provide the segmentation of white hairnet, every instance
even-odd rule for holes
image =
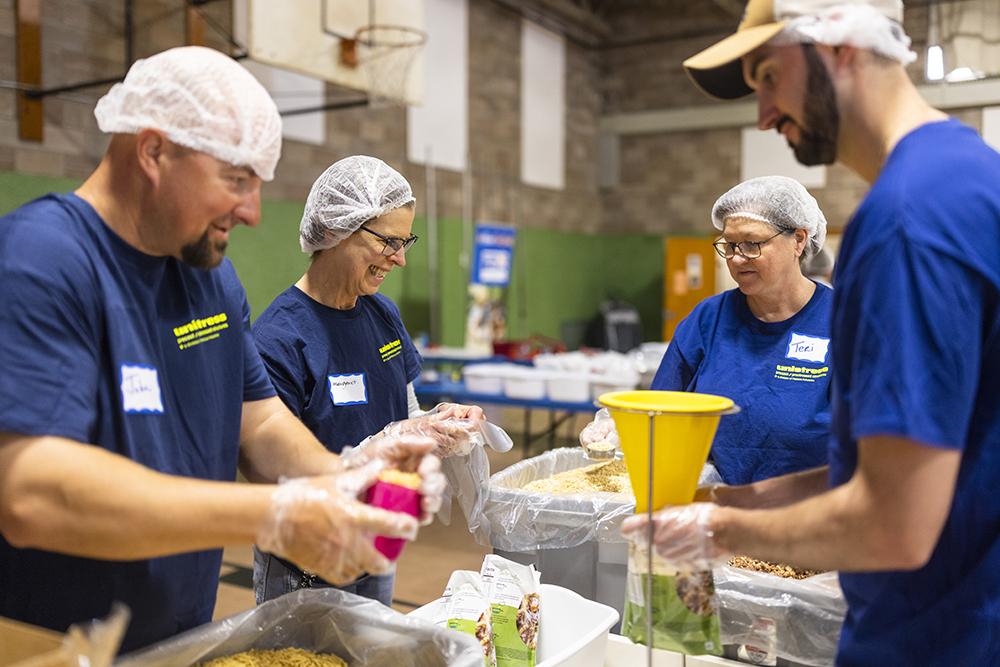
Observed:
[[[789,17],[783,30],[769,42],[775,45],[802,43],[817,43],[832,46],[848,45],[869,50],[906,65],[916,60],[917,56],[910,48],[911,43],[902,26],[903,6],[901,0],[853,1],[846,0],[840,3],[818,3],[814,0],[781,0],[775,2],[776,15],[782,18]]]
[[[373,157],[359,155],[342,159],[327,168],[314,183],[308,196],[300,225],[300,244],[303,252],[309,253],[333,247],[360,228],[364,223],[415,201],[409,184],[401,174],[381,160]]]
[[[122,82],[114,86],[97,103],[94,113],[101,132],[135,134],[144,129],[160,129],[171,141],[236,166],[249,167],[264,181],[272,180],[281,149],[281,120],[276,106],[266,90],[249,72],[228,56],[210,48],[190,46],[174,48],[135,62]]]
[[[735,217],[746,218],[766,223],[778,230],[802,228],[807,231],[809,242],[804,257],[812,256],[822,248],[825,241],[827,222],[814,197],[796,180],[782,176],[766,176],[748,180],[732,188],[718,199],[712,210],[713,225],[720,230],[724,230],[726,220]]]

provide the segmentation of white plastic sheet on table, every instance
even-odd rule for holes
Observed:
[[[175,667],[179,665],[194,665],[207,660],[252,649],[271,649],[293,647],[337,655],[354,667],[483,667],[482,650],[474,637],[435,626],[425,621],[405,616],[375,601],[334,589],[301,589],[272,600],[250,610],[215,623],[205,625],[126,656],[115,663],[116,667]]]

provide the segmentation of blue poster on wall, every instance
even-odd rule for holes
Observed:
[[[516,231],[514,228],[493,225],[479,224],[476,228],[473,252],[473,261],[471,270],[470,283],[499,287],[506,287],[510,284],[512,262]]]

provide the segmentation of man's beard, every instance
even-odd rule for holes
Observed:
[[[193,243],[183,246],[181,250],[181,260],[187,264],[199,269],[210,269],[219,265],[223,259],[227,245],[226,240],[215,243],[211,242],[208,229],[199,240]]]
[[[839,130],[839,113],[836,101],[836,95],[830,77],[813,44],[803,44],[802,47],[807,66],[807,86],[804,107],[804,127],[800,127],[800,138],[798,143],[792,146],[796,158],[802,165],[811,166],[834,163],[836,159]]]

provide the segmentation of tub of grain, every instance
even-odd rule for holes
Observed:
[[[627,556],[627,544],[620,534],[621,521],[633,514],[635,505],[622,457],[596,464],[584,456],[581,447],[552,450],[513,465],[491,477],[488,497],[483,505],[482,516],[490,544],[496,553],[514,561],[534,565],[541,574],[541,582],[567,588],[587,598],[609,606],[621,613],[623,607]]]
[[[288,652],[301,655],[305,652],[322,655],[322,664],[334,665],[337,658],[354,667],[483,667],[483,656],[479,644],[473,637],[435,626],[425,621],[405,616],[375,601],[334,589],[300,589],[227,619],[199,627],[172,638],[119,658],[114,667],[175,667],[179,665],[200,665],[215,659],[251,651],[281,652],[265,654],[278,659],[288,659]],[[301,660],[293,655],[292,661]]]

